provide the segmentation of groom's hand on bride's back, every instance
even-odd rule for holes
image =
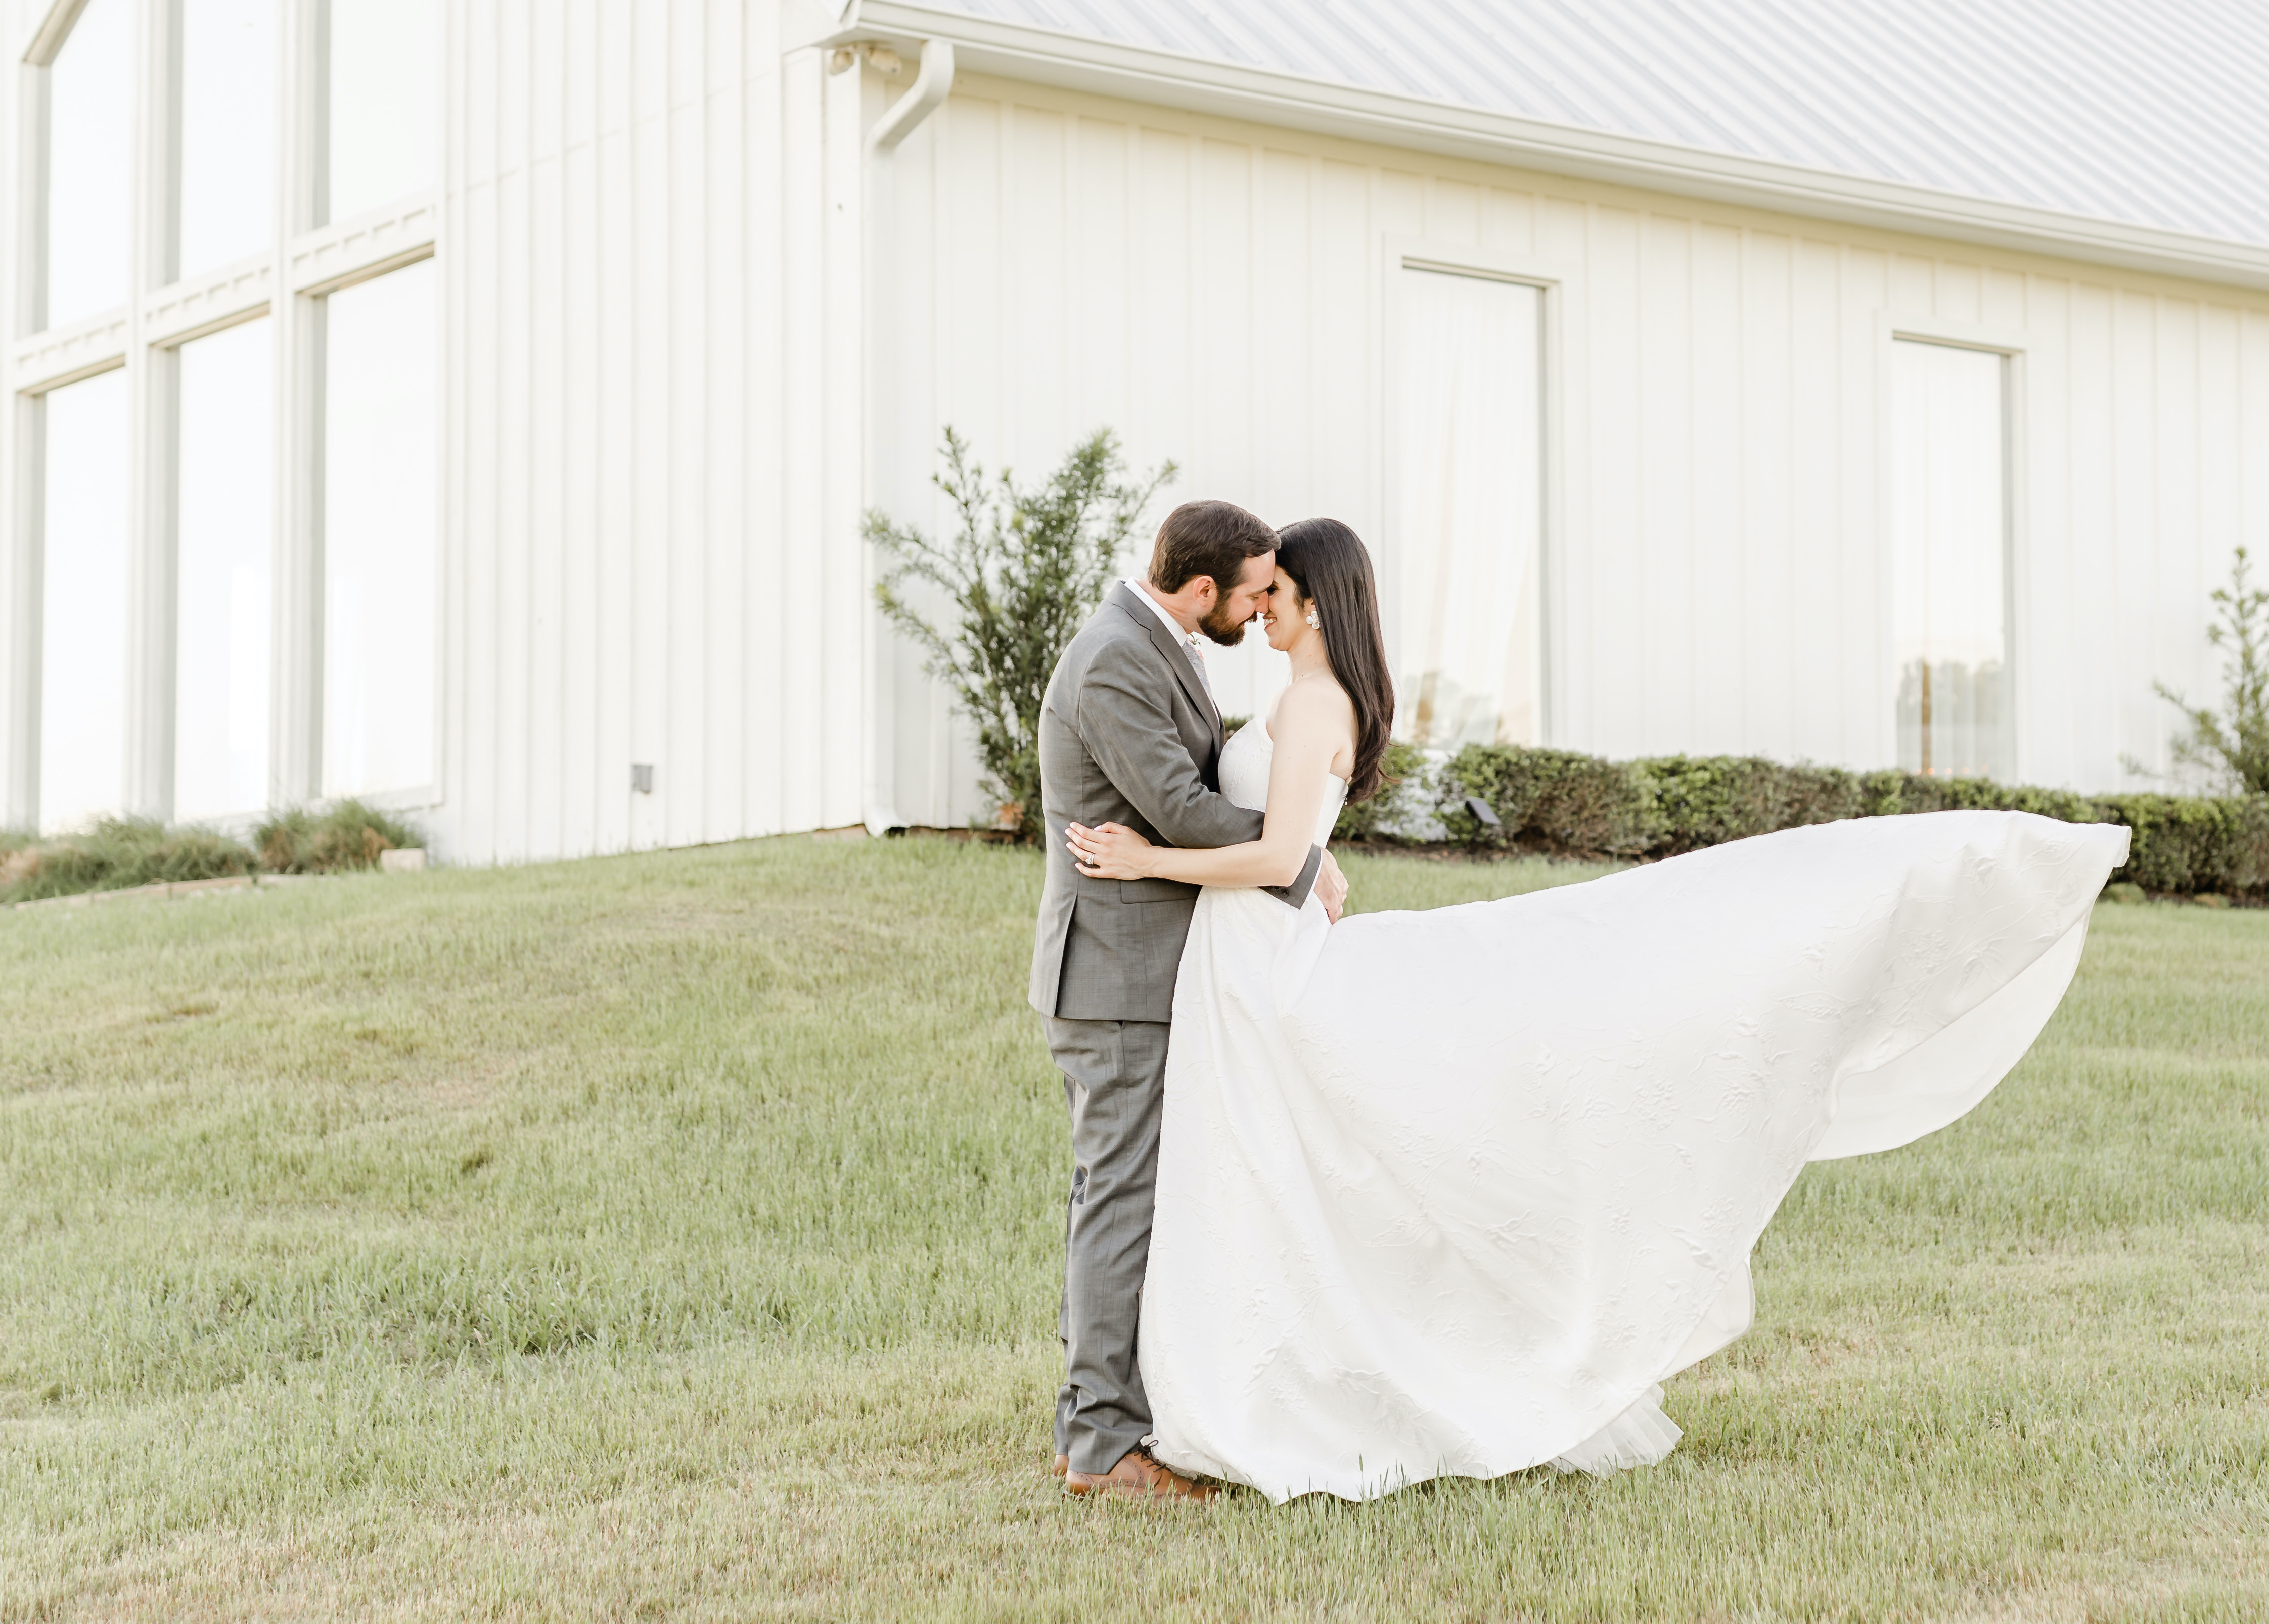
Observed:
[[[1341,918],[1349,889],[1345,876],[1331,854],[1327,851],[1323,855],[1313,886],[1314,894],[1321,900],[1331,922],[1336,924]]]

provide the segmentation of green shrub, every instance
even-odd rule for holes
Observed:
[[[1654,849],[1660,830],[1651,784],[1628,766],[1572,752],[1510,746],[1468,745],[1443,765],[1438,778],[1437,813],[1453,839],[1483,851],[1524,845],[1586,853],[1638,854]],[[1501,821],[1498,829],[1488,829],[1463,803],[1470,796],[1487,802]]]
[[[2131,859],[2113,877],[2155,892],[2269,897],[2269,797],[2243,796],[2219,799],[2147,794],[2088,795],[1971,777],[1937,779],[1891,769],[1863,773],[1755,758],[1674,757],[1615,763],[1571,752],[1506,746],[1469,746],[1443,767],[1437,791],[1436,811],[1453,838],[1478,851],[1523,847],[1581,854],[1662,857],[1784,829],[1841,818],[1966,809],[2023,811],[2073,823],[2120,823],[2132,831]],[[1462,805],[1469,794],[1488,802],[1502,822],[1490,830]]]
[[[1156,492],[1176,476],[1170,461],[1147,476],[1128,480],[1115,436],[1099,429],[1072,449],[1057,470],[1038,485],[1019,485],[1006,470],[991,482],[969,457],[969,447],[950,425],[944,432],[945,471],[932,477],[955,509],[959,534],[936,540],[874,509],[865,518],[866,538],[894,558],[874,588],[885,615],[924,652],[928,671],[953,688],[959,706],[975,725],[982,786],[1005,808],[1016,808],[1020,838],[1037,841],[1044,835],[1037,732],[1046,687],[1066,647],[1100,603],[1120,570],[1136,523]],[[905,594],[908,581],[923,581],[952,603],[955,619],[948,624],[933,624]]]
[[[2136,793],[2103,797],[2095,804],[2101,821],[2121,823],[2132,830],[2130,861],[2114,875],[2117,880],[2136,882],[2150,891],[2175,893],[2211,892],[2257,897],[2269,891],[2269,797],[2201,798]]]
[[[1980,777],[1938,778],[1891,770],[1866,775],[1876,789],[1867,815],[1972,809],[2024,811],[2064,821],[2082,823],[2106,821],[2095,800],[2075,792],[2007,785]]]
[[[1396,743],[1389,746],[1382,762],[1386,781],[1379,792],[1365,801],[1347,803],[1340,812],[1332,838],[1335,842],[1404,839],[1403,831],[1420,817],[1427,808],[1430,791],[1424,753],[1415,746]]]
[[[98,890],[122,889],[153,883],[210,879],[251,874],[257,866],[254,853],[239,842],[198,825],[168,829],[153,819],[113,818],[101,820],[87,833],[41,841],[19,834],[0,843],[0,902],[11,903]]]
[[[274,816],[258,827],[254,838],[262,865],[271,873],[313,874],[375,867],[383,851],[422,847],[424,840],[411,824],[351,799],[321,812],[296,809]]]
[[[1760,832],[1864,815],[1868,808],[1869,789],[1860,776],[1839,769],[1785,765],[1758,758],[1676,757],[1642,760],[1630,764],[1633,772],[1645,782],[1655,809],[1656,838],[1649,852],[1667,854],[1718,844]]]
[[[2195,705],[2163,682],[2154,682],[2154,691],[2182,712],[2189,726],[2173,742],[2172,756],[2177,764],[2202,769],[2241,795],[2269,796],[2269,589],[2251,585],[2248,550],[2236,549],[2230,585],[2208,594],[2219,615],[2206,634],[2210,644],[2225,651],[2226,712]],[[2147,770],[2130,758],[2128,771],[2141,773]]]

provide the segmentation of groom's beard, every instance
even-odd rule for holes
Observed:
[[[1241,646],[1253,615],[1249,610],[1243,619],[1231,619],[1226,601],[1222,601],[1200,622],[1201,630],[1217,645],[1231,647]]]

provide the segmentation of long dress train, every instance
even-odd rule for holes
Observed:
[[[1978,1104],[2028,1048],[2059,1001],[2079,961],[2093,900],[2126,851],[2127,830],[2014,814],[1960,812],[1852,820],[1751,838],[1561,889],[1431,912],[1361,914],[1329,927],[1318,901],[1296,912],[1261,891],[1208,888],[1200,897],[1178,980],[1140,1357],[1162,1460],[1285,1498],[1316,1490],[1360,1499],[1438,1475],[1493,1476],[1542,1464],[1601,1473],[1661,1459],[1680,1435],[1659,1407],[1660,1381],[1727,1345],[1750,1325],[1749,1251],[1805,1163],[1896,1148],[1947,1125]],[[1265,805],[1269,740],[1258,721],[1236,734],[1221,759],[1223,790],[1245,807]]]

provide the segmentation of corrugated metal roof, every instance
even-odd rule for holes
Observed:
[[[2269,245],[2269,5],[2257,0],[926,0],[937,8],[1115,42],[1538,120],[2242,242]]]

